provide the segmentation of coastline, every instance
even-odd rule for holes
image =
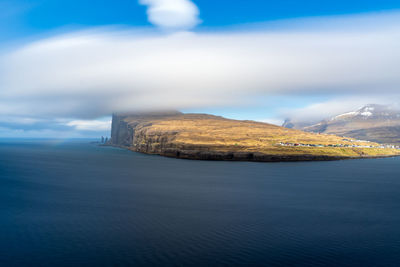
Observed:
[[[249,152],[226,152],[212,151],[190,150],[167,149],[163,151],[155,152],[149,152],[138,150],[131,146],[124,146],[111,144],[101,145],[104,146],[110,146],[129,150],[135,152],[150,155],[156,155],[171,158],[190,160],[219,161],[255,162],[299,162],[322,161],[333,161],[359,159],[373,159],[384,158],[399,157],[400,155],[365,155],[357,157],[336,156],[318,155],[312,155],[308,154],[300,155],[283,155],[267,154],[256,152],[255,153]]]

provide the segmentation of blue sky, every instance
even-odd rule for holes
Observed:
[[[61,30],[95,26],[121,25],[132,26],[151,26],[147,19],[145,6],[141,5],[135,0],[94,0],[0,0],[1,11],[0,18],[1,40],[7,40],[19,38]],[[379,12],[400,9],[400,0],[342,0],[328,1],[306,0],[281,0],[277,1],[259,0],[220,0],[216,1],[204,0],[198,0],[194,2],[200,10],[202,22],[196,30],[211,30],[215,27],[230,27],[234,25],[238,25],[286,19],[319,16],[353,14],[372,12]]]
[[[0,47],[3,52],[0,56],[1,61],[8,62],[11,54],[14,66],[27,66],[34,61],[33,69],[45,67],[41,61],[31,58],[55,58],[40,46],[57,40],[67,44],[71,41],[80,43],[100,31],[100,37],[96,35],[94,41],[107,39],[107,46],[99,41],[93,45],[102,55],[106,51],[123,48],[134,42],[154,42],[129,32],[141,31],[148,35],[164,38],[160,43],[166,46],[165,50],[158,50],[154,53],[168,53],[176,48],[176,38],[190,45],[194,42],[203,43],[209,50],[203,51],[200,45],[192,50],[207,54],[215,45],[207,41],[213,38],[231,39],[237,38],[236,33],[255,33],[254,42],[275,42],[276,38],[269,36],[267,41],[263,36],[268,32],[279,32],[284,26],[298,30],[287,38],[303,42],[304,38],[298,38],[298,34],[317,29],[324,33],[310,37],[319,41],[331,38],[335,40],[334,34],[354,28],[354,35],[363,38],[373,33],[393,35],[388,29],[397,26],[400,1],[390,0],[375,1],[371,0],[302,1],[290,0],[271,1],[261,0],[221,0],[217,1],[203,0],[177,0],[182,6],[182,20],[172,22],[180,25],[171,27],[166,20],[157,21],[161,17],[157,10],[160,6],[157,1],[166,2],[171,0],[127,0],[110,1],[70,0],[0,0]],[[325,116],[370,101],[383,102],[397,94],[397,82],[383,74],[369,81],[375,86],[360,94],[358,81],[342,81],[350,90],[338,88],[340,83],[322,84],[319,80],[294,88],[283,80],[277,88],[260,92],[264,88],[277,85],[278,81],[267,83],[263,77],[249,89],[233,87],[214,96],[213,90],[221,90],[211,81],[205,83],[207,93],[199,93],[203,88],[198,87],[196,92],[186,92],[184,88],[175,94],[185,92],[181,101],[170,103],[183,111],[212,113],[232,118],[261,120],[279,123],[282,119],[294,113],[303,114],[315,113],[315,107],[327,106]],[[108,111],[117,104],[106,102],[103,98],[110,99],[109,92],[101,97],[81,89],[84,82],[96,89],[89,77],[97,77],[92,71],[87,77],[78,76],[81,82],[67,87],[54,81],[35,80],[37,76],[23,73],[15,73],[3,66],[0,70],[0,90],[8,90],[5,96],[15,102],[14,106],[21,106],[24,112],[10,112],[0,101],[0,137],[48,137],[52,136],[79,137],[107,135]],[[392,49],[394,40],[389,40],[359,48],[374,52],[382,44]],[[341,44],[323,47],[318,53],[326,53],[330,48],[340,53],[340,47],[349,44],[347,39]],[[22,90],[25,85],[8,79],[14,75],[36,86]],[[62,70],[65,63],[60,62],[60,70],[56,75],[69,81],[72,74]],[[151,87],[152,95],[160,93],[159,101],[154,102],[153,106],[165,99],[158,90]],[[64,108],[44,110],[42,106],[55,104]],[[92,99],[82,104],[86,109],[76,104],[75,99]],[[390,61],[379,51],[377,62]],[[41,89],[49,84],[53,87],[46,96]],[[130,85],[140,92],[140,98],[148,89],[138,89],[136,83]],[[362,29],[365,25],[380,25],[370,31]],[[376,88],[382,88],[386,93],[377,98]],[[233,47],[232,51],[247,54],[247,50]],[[191,99],[203,97],[205,101],[193,104]],[[214,100],[222,95],[227,95],[227,102]],[[287,52],[283,51],[277,59],[277,66]],[[252,46],[251,38],[245,34],[246,44]],[[330,26],[326,30],[318,27],[325,22]],[[97,59],[97,55],[93,54],[84,62]],[[110,79],[118,84],[119,78],[110,75]],[[299,53],[290,45],[288,53]],[[249,62],[253,55],[239,60]],[[35,53],[27,55],[26,46]],[[382,68],[394,67],[392,61]],[[301,62],[289,62],[302,68]],[[180,32],[185,32],[184,37],[175,37]],[[105,115],[97,110],[106,107]],[[272,58],[276,53],[270,53],[266,58]],[[274,69],[259,62],[259,66]],[[305,86],[318,88],[303,90]],[[187,37],[188,32],[198,35]],[[60,91],[59,95],[53,95],[53,91]],[[255,46],[251,49],[259,49],[263,46]],[[335,29],[329,36],[330,27]],[[64,55],[55,54],[64,60]],[[125,89],[118,94],[127,94]],[[175,59],[167,56],[166,61]],[[150,88],[146,82],[143,88]],[[280,50],[278,46],[269,48]],[[197,58],[189,62],[199,62]],[[289,71],[288,75],[297,74]],[[347,38],[348,34],[339,37]],[[219,75],[230,75],[224,72]],[[224,62],[218,61],[222,67]],[[95,64],[88,67],[94,69]],[[243,76],[244,80],[251,76]],[[319,91],[319,87],[327,89]],[[337,70],[336,65],[331,68]],[[342,105],[337,107],[339,101]]]

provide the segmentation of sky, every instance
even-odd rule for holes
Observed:
[[[97,0],[0,0],[0,137],[16,137],[63,138],[108,136],[110,128],[110,113],[149,110],[178,109],[185,112],[210,113],[236,119],[249,119],[279,124],[285,119],[316,121],[355,109],[369,103],[396,104],[400,94],[400,1],[383,0],[379,1],[365,0],[308,1],[288,0],[273,1],[261,0],[212,1],[208,0]]]

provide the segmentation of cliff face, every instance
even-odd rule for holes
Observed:
[[[165,156],[188,159],[258,161],[288,161],[311,160],[328,160],[363,157],[370,157],[396,155],[398,151],[386,149],[364,148],[354,148],[326,147],[331,144],[351,145],[347,139],[332,135],[321,135],[313,133],[309,133],[268,124],[249,121],[238,121],[210,115],[200,114],[184,114],[177,112],[167,113],[127,114],[117,114],[113,116],[112,124],[111,143],[116,146],[124,147],[134,151],[151,154],[157,154]],[[278,145],[283,142],[311,144],[321,144],[325,147],[289,147]]]
[[[127,147],[141,152],[150,153],[158,153],[162,147],[166,146],[174,137],[169,134],[169,135],[153,132],[155,131],[149,131],[149,127],[152,125],[152,121],[158,121],[181,115],[183,114],[179,112],[165,112],[161,113],[149,113],[127,114],[113,114],[112,120],[111,141],[112,145]]]
[[[111,141],[113,145],[125,146],[129,146],[133,143],[134,127],[135,126],[129,126],[127,122],[124,120],[124,116],[114,114],[112,118],[112,120]]]

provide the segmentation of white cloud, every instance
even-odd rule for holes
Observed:
[[[139,0],[140,4],[148,6],[147,14],[148,16],[148,20],[153,24],[166,29],[181,30],[193,28],[195,26],[200,23],[199,14],[199,10],[195,4],[189,0]]]
[[[74,128],[78,130],[89,131],[107,131],[111,130],[111,120],[104,121],[98,120],[74,120],[67,123],[66,124],[67,126],[76,127]]]
[[[283,119],[275,118],[266,118],[264,119],[258,120],[258,121],[267,123],[280,126],[282,125],[284,121]]]
[[[386,15],[365,17],[369,21],[376,21],[373,27],[355,27],[364,22],[358,18],[355,23],[348,19],[345,27],[334,27],[335,22],[331,20],[329,29],[317,29],[313,27],[271,32],[261,29],[250,32],[241,32],[153,34],[139,34],[126,31],[106,31],[92,30],[61,35],[27,44],[0,56],[0,114],[5,116],[61,118],[74,118],[78,120],[87,120],[109,115],[114,112],[148,109],[175,109],[217,107],[225,105],[238,105],[262,95],[326,94],[367,96],[373,94],[398,94],[400,86],[400,45],[400,20],[392,14],[385,21]],[[343,23],[342,18],[338,18],[338,25]],[[343,102],[335,104],[343,107]]]

